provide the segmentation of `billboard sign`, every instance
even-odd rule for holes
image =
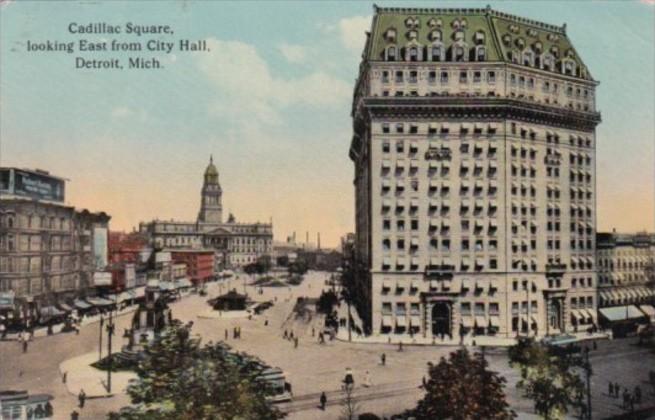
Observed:
[[[96,271],[98,272],[94,272],[93,279],[94,286],[111,286],[112,284],[112,276],[111,272],[100,272]]]
[[[13,168],[4,168],[0,170],[0,192],[42,200],[64,202],[65,192],[65,181],[59,178],[53,177],[45,173],[24,170]]]
[[[93,234],[93,240],[94,248],[93,246],[95,265],[96,269],[103,269],[107,266],[108,262],[108,237],[107,228],[99,227],[95,227]]]

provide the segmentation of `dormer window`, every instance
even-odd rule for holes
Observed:
[[[428,26],[432,28],[440,28],[442,25],[442,21],[441,19],[437,19],[431,18],[428,22]]]
[[[407,38],[410,40],[415,40],[417,38],[418,34],[416,30],[410,30],[407,34]]]
[[[413,61],[414,62],[419,60],[418,48],[415,46],[413,46],[409,48],[408,53],[408,57],[409,61]]]
[[[463,42],[464,40],[464,32],[460,30],[454,32],[454,40],[457,42]]]
[[[571,60],[567,60],[564,62],[564,66],[563,70],[564,74],[569,75],[574,75],[575,73],[575,63]]]
[[[525,40],[524,42],[523,38],[518,38],[516,41],[516,45],[519,49],[523,49],[525,46]]]
[[[392,28],[389,28],[385,33],[385,35],[384,36],[387,42],[395,42],[396,40],[396,30]]]
[[[442,41],[442,35],[441,31],[437,30],[435,30],[430,33],[430,39],[433,41]]]
[[[523,60],[522,64],[526,66],[531,66],[533,62],[533,56],[532,52],[526,51],[523,55]]]
[[[463,47],[458,46],[453,48],[453,57],[454,61],[458,62],[465,61],[465,51]]]
[[[486,59],[486,50],[484,46],[480,46],[476,47],[476,52],[475,57],[476,55],[476,61],[485,61]]]
[[[405,23],[406,27],[411,28],[417,28],[419,25],[419,19],[416,17],[408,17],[405,21]]]
[[[543,59],[543,69],[550,71],[553,71],[554,67],[554,60],[552,56],[550,55],[545,55]]]
[[[387,50],[387,61],[396,61],[397,51],[396,47],[394,46],[390,46]]]
[[[533,49],[536,51],[534,52],[541,53],[543,48],[543,47],[541,42],[538,41],[533,44]]]
[[[443,48],[440,46],[433,46],[431,49],[431,60],[434,61],[442,61]]]
[[[557,46],[553,46],[550,51],[554,57],[559,57],[559,48]]]
[[[453,21],[451,25],[453,29],[458,30],[461,28],[461,25],[459,20],[457,19]]]
[[[476,44],[480,44],[484,43],[485,37],[484,33],[480,31],[477,31],[474,36],[474,40]]]
[[[508,34],[504,34],[502,38],[502,42],[506,45],[510,45],[511,41],[511,36]]]
[[[517,25],[513,24],[509,26],[509,28],[510,32],[514,33],[518,33],[519,31],[519,27]]]

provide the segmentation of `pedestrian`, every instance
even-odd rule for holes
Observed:
[[[381,362],[382,366],[385,366],[386,364],[386,355],[384,352],[381,356]]]
[[[23,339],[22,345],[23,353],[27,353],[28,349],[28,340],[27,336],[24,336]]]
[[[327,402],[327,398],[325,392],[322,392],[320,396],[320,406],[321,410],[325,411],[325,407]]]
[[[50,401],[47,401],[45,405],[45,415],[47,418],[51,418],[53,415],[53,407]]]
[[[79,418],[79,413],[75,410],[73,410],[70,416],[71,420],[78,420]]]
[[[427,381],[425,376],[423,376],[422,379],[422,385],[423,389],[426,389],[427,387]]]
[[[312,337],[316,336],[315,335],[315,329],[313,326],[311,331],[312,333]]]
[[[403,351],[403,345],[402,341],[399,341],[398,351],[401,352]]]
[[[615,391],[615,395],[618,399],[620,396],[620,386],[617,381],[614,385]]]
[[[62,383],[64,383],[64,385],[67,381],[67,372],[64,372],[62,376]]]
[[[634,390],[634,397],[635,403],[640,404],[641,402],[642,397],[642,393],[641,389],[639,385],[637,385]]]
[[[629,393],[627,389],[628,388],[625,388],[623,394],[623,407],[624,409],[628,409],[629,407],[630,394]]]
[[[294,348],[298,348],[298,337],[295,337],[294,342]]]
[[[75,323],[74,326],[74,330],[75,328],[76,335],[79,335],[80,331],[80,327],[78,323]]]
[[[288,338],[288,331],[285,329],[284,331],[283,338],[286,339]]]
[[[609,385],[609,392],[608,390],[610,397],[614,397],[614,386],[612,382],[610,380]]]
[[[227,342],[229,334],[227,329],[225,329],[225,339]]]
[[[237,339],[237,329],[235,326],[233,329],[233,338],[236,339]]]
[[[266,319],[264,325],[267,326],[268,326],[268,322],[269,323],[268,319]]]
[[[597,348],[597,342],[595,341],[594,340],[592,344],[593,350],[597,350],[598,346]]]
[[[292,330],[290,333],[290,337],[289,335],[290,339],[292,339],[293,341],[294,337],[294,333]]]
[[[362,384],[365,387],[369,387],[372,385],[369,371],[366,371],[364,377]]]
[[[81,389],[78,395],[79,408],[84,408],[85,401],[86,399],[86,395],[83,389]]]

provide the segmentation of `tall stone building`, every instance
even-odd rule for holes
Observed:
[[[162,248],[206,248],[215,250],[216,269],[239,267],[254,262],[259,258],[265,255],[272,256],[273,248],[273,232],[272,223],[239,223],[231,213],[225,222],[222,218],[222,189],[219,182],[219,173],[210,156],[210,161],[204,173],[201,194],[201,205],[196,222],[156,220],[140,224],[139,231],[148,235],[153,245]]]
[[[358,311],[371,334],[452,337],[453,341],[468,335],[493,335],[503,337],[556,334],[596,323],[595,224],[595,128],[601,118],[595,107],[595,81],[566,34],[566,28],[486,9],[376,8],[354,91],[352,114],[354,131],[349,154],[354,166],[356,225],[356,259],[363,272],[353,280]]]
[[[73,302],[77,298],[95,294],[94,274],[104,270],[107,264],[107,232],[110,216],[103,212],[95,213],[64,204],[64,190],[65,180],[51,175],[47,171],[13,168],[0,168],[0,258],[0,314],[11,324],[45,322],[54,314],[74,308]]]

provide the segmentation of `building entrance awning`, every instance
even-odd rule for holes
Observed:
[[[655,321],[655,307],[654,307],[651,305],[640,305],[639,308],[642,312],[649,316],[652,321]]]
[[[632,305],[625,306],[621,306],[604,308],[599,309],[600,314],[609,321],[613,322],[616,321],[634,320],[645,317],[644,313],[639,310],[636,306]]]
[[[51,318],[59,316],[65,315],[65,312],[62,311],[53,306],[45,306],[40,309],[40,314],[42,317]]]
[[[116,302],[103,298],[99,297],[90,297],[86,299],[91,305],[99,307],[100,307],[112,305]]]

